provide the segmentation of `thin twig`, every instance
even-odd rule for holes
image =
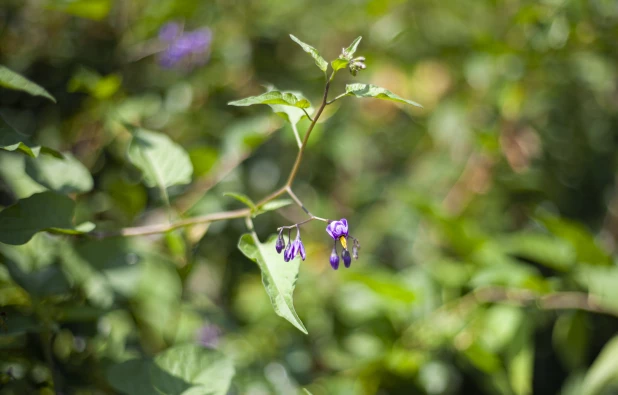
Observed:
[[[333,103],[339,99],[346,96],[347,94],[348,93],[344,93],[342,94],[341,94],[337,96],[333,99],[329,101],[326,102],[327,105],[329,105]]]
[[[305,108],[301,109],[303,110],[308,119],[312,122],[313,122],[313,121],[312,117],[309,114]]]
[[[302,142],[299,135],[297,127],[295,123],[291,123],[292,128],[299,148],[302,146]]]

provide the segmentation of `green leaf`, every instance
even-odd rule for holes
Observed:
[[[72,218],[75,205],[74,201],[67,197],[53,192],[42,192],[18,201],[15,205],[11,206],[0,212],[0,242],[15,245],[23,244],[32,238],[32,236],[38,232],[52,229],[56,231],[59,229],[75,229],[72,224]]]
[[[274,211],[286,206],[287,206],[293,203],[293,201],[289,199],[278,199],[280,200],[276,200],[270,201],[258,207],[257,206],[257,210],[254,215],[255,216],[270,211]]]
[[[593,234],[582,225],[578,223],[561,218],[546,216],[540,216],[538,219],[549,231],[561,239],[569,243],[575,251],[577,262],[581,264],[598,265],[606,266],[612,264],[611,258],[597,243]]]
[[[163,189],[175,185],[189,184],[191,180],[193,170],[189,156],[185,150],[164,134],[141,129],[137,129],[133,131],[134,137],[129,148],[129,160],[143,172],[145,184],[150,187],[158,186]]]
[[[26,92],[34,96],[41,96],[47,98],[55,103],[56,102],[55,98],[48,93],[44,88],[29,80],[4,66],[0,65],[0,86],[3,87],[14,90],[18,90]]]
[[[52,3],[48,4],[48,8],[58,10],[74,16],[95,20],[102,20],[109,14],[112,4],[111,0],[54,0]]]
[[[312,395],[312,393],[308,390],[305,388],[303,388],[303,390],[304,394],[308,395]]]
[[[293,94],[272,90],[258,96],[254,96],[235,101],[229,102],[228,105],[239,106],[248,106],[258,104],[265,104],[272,105],[270,104],[291,106],[299,108],[309,108],[310,104],[308,100],[303,98],[300,98]]]
[[[93,187],[93,180],[87,168],[70,153],[63,154],[65,159],[60,159],[49,156],[45,156],[35,159],[28,158],[26,162],[26,172],[35,181],[49,189],[63,194],[78,193],[84,193],[90,191]]]
[[[571,245],[563,240],[547,234],[539,233],[517,233],[508,236],[500,237],[497,244],[503,248],[505,253],[528,259],[553,269],[562,271],[566,271],[573,267],[576,261],[576,255],[574,250]]]
[[[344,68],[348,67],[349,61],[345,59],[338,58],[334,60],[331,63],[333,70],[337,71]]]
[[[355,53],[359,44],[362,39],[362,36],[358,36],[345,50],[346,54],[351,58]]]
[[[249,207],[252,211],[256,209],[256,207],[253,201],[247,196],[243,194],[234,193],[230,192],[222,193],[224,197],[225,196],[231,197],[241,202]]]
[[[582,395],[593,395],[600,394],[605,389],[609,389],[612,384],[618,383],[618,336],[615,336],[607,343],[586,374],[582,387],[583,390]]]
[[[305,334],[308,333],[305,327],[295,311],[293,304],[293,293],[298,275],[300,263],[297,259],[285,263],[282,256],[278,255],[275,249],[275,244],[276,238],[272,237],[267,243],[263,244],[259,242],[256,237],[249,234],[243,234],[239,241],[238,247],[243,254],[258,264],[262,273],[262,281],[276,314],[286,319]]]
[[[303,42],[296,37],[290,34],[291,39],[301,46],[303,50],[311,55],[315,61],[316,65],[324,72],[326,73],[328,66],[327,60],[323,59],[317,50],[313,47]]]
[[[208,349],[198,345],[189,344],[172,347],[152,359],[134,359],[112,366],[107,373],[107,379],[114,388],[123,393],[134,395],[149,395],[153,394],[172,395],[198,395],[202,394],[215,395],[225,395],[229,389],[235,370],[232,361],[217,351]]]
[[[395,94],[385,89],[371,84],[356,83],[346,85],[346,92],[348,95],[355,96],[361,98],[369,97],[393,101],[408,104],[422,108],[422,106],[416,102],[412,101],[402,98]]]
[[[269,107],[279,116],[291,124],[296,125],[301,119],[307,118],[307,114],[312,114],[314,110],[310,107],[302,109],[297,107],[287,105],[273,104],[269,104]],[[295,91],[281,91],[282,94],[289,93],[294,95],[301,101],[306,99],[301,92]],[[267,86],[268,91],[278,91],[278,89],[271,85],[272,86]]]
[[[62,155],[55,150],[30,143],[28,136],[24,135],[13,128],[0,116],[0,149],[8,151],[18,151],[31,157],[38,157],[41,152],[43,153],[50,154],[57,157],[62,158]]]

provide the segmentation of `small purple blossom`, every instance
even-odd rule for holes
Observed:
[[[159,60],[162,67],[171,68],[181,64],[190,67],[203,64],[207,62],[212,38],[212,33],[210,29],[204,28],[188,32],[182,32],[182,28],[178,23],[172,22],[164,25],[159,31],[159,40],[168,46],[161,52]]]
[[[290,237],[288,235],[289,241],[284,252],[284,261],[287,262],[293,259],[299,254],[303,262],[306,258],[306,254],[305,249],[300,236],[300,230],[297,226],[297,234],[296,239],[292,242]],[[278,240],[276,245],[276,249],[278,249],[277,245],[280,241]],[[280,236],[282,240],[282,236],[280,235]]]
[[[337,270],[338,269],[340,260],[339,257],[338,252],[337,254],[336,244],[335,244],[331,253],[330,257],[330,261],[331,267],[335,270]]]
[[[197,343],[207,348],[215,348],[218,346],[219,340],[221,333],[221,329],[216,325],[210,324],[206,324],[201,327],[197,330],[196,337]]]
[[[341,220],[335,221],[330,222],[326,227],[326,231],[334,240],[338,240],[342,237],[347,238],[348,234],[348,224],[346,219],[342,218]]]

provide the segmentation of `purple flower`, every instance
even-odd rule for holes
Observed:
[[[352,252],[354,259],[358,259],[358,252],[360,248],[360,244],[357,239],[350,235],[349,234],[348,222],[344,217],[340,220],[331,222],[326,226],[326,231],[335,241],[334,247],[330,257],[330,263],[333,269],[337,270],[339,266],[339,257],[337,251],[337,239],[341,242],[343,248],[341,257],[346,268],[350,268],[352,257],[348,248],[348,239],[352,239]]]
[[[196,339],[199,344],[205,347],[210,348],[216,348],[218,344],[221,333],[221,329],[216,325],[210,324],[206,324],[199,328],[196,334]]]
[[[174,67],[180,64],[190,67],[197,65],[204,64],[208,59],[208,55],[212,38],[212,33],[209,28],[204,28],[189,32],[182,32],[181,26],[176,23],[172,22],[163,26],[159,32],[159,40],[168,46],[161,52],[159,61],[162,67],[169,68]]]
[[[338,252],[337,254],[336,244],[335,244],[331,253],[330,258],[330,263],[333,269],[336,270],[338,269],[340,260],[339,257]]]
[[[293,259],[299,254],[303,262],[306,258],[306,254],[305,249],[300,236],[300,230],[297,226],[297,234],[296,239],[292,242],[290,237],[290,241],[286,247],[284,253],[284,261],[287,262]]]
[[[168,43],[173,42],[178,36],[182,32],[182,28],[179,23],[173,22],[169,22],[160,28],[158,36],[160,41]]]

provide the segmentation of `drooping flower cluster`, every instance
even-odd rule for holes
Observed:
[[[212,35],[211,29],[206,28],[198,29],[193,31],[183,32],[182,26],[175,22],[170,22],[161,27],[158,37],[162,44],[166,44],[166,48],[160,53],[159,60],[160,65],[165,68],[170,68],[182,65],[188,68],[205,64],[208,60]]]
[[[291,239],[291,229],[288,229],[288,242],[286,246],[282,232],[283,233],[284,228],[281,228],[275,246],[277,253],[285,252],[283,255],[285,263],[293,259],[299,255],[303,261],[306,259],[305,249],[300,236],[300,228],[296,225],[297,233],[296,238],[293,242]]]
[[[338,270],[340,260],[337,249],[337,241],[339,240],[343,248],[341,255],[345,268],[350,268],[352,258],[348,249],[348,239],[352,239],[352,254],[354,259],[358,259],[358,252],[360,248],[360,244],[357,239],[349,235],[348,223],[346,219],[342,218],[341,220],[330,222],[326,228],[326,232],[334,239],[334,245],[330,257],[330,263],[333,269]]]
[[[343,218],[341,220],[329,222],[326,228],[326,232],[333,238],[334,244],[332,252],[330,256],[330,263],[333,269],[338,270],[340,259],[337,249],[337,240],[341,243],[343,249],[341,253],[341,257],[346,268],[350,268],[352,257],[358,260],[358,252],[360,249],[360,242],[349,234],[347,219]],[[295,225],[297,231],[296,238],[292,242],[291,234],[291,230],[294,226],[284,227],[280,228],[278,237],[275,244],[275,248],[279,255],[282,251],[285,262],[287,262],[299,255],[304,262],[306,256],[305,249],[300,236],[300,229],[298,224]],[[288,240],[287,245],[283,234],[284,229],[288,229]],[[348,239],[352,240],[352,255],[348,248]]]

